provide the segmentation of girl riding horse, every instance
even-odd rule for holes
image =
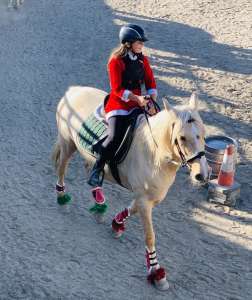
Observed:
[[[142,85],[145,85],[148,94],[155,102],[157,95],[156,85],[152,70],[149,64],[147,57],[142,54],[143,45],[147,39],[142,28],[138,25],[130,24],[121,28],[119,35],[121,45],[115,50],[111,54],[108,64],[108,68],[111,90],[105,108],[106,119],[108,123],[108,135],[104,142],[102,143],[98,157],[89,177],[88,183],[95,188],[102,185],[101,173],[102,173],[106,162],[112,160],[114,155],[122,140],[131,119],[133,113],[137,110],[142,114],[142,110],[138,109],[147,105],[149,101],[146,97],[142,96]],[[154,106],[149,111],[150,114],[154,114]]]
[[[176,173],[181,165],[186,165],[190,170],[191,177],[197,181],[207,180],[209,173],[207,162],[204,153],[204,142],[205,132],[204,125],[198,113],[197,94],[192,94],[188,105],[173,107],[166,101],[164,101],[164,109],[150,118],[148,122],[144,119],[140,120],[139,124],[135,129],[134,139],[125,159],[118,166],[123,185],[130,191],[132,191],[133,199],[130,206],[116,214],[112,222],[113,235],[118,238],[124,233],[126,220],[137,213],[142,221],[145,236],[147,275],[148,280],[155,285],[158,289],[165,290],[169,287],[165,270],[159,263],[156,251],[155,235],[152,218],[152,209],[163,200],[175,179]],[[103,144],[103,148],[91,173],[89,183],[95,188],[100,182],[99,175],[106,161],[112,158],[118,142],[125,130],[130,114],[146,104],[146,100],[141,94],[141,84],[144,83],[148,93],[155,100],[157,95],[155,81],[147,59],[142,53],[143,42],[147,40],[143,31],[139,26],[133,25],[123,26],[120,32],[120,37],[122,44],[119,50],[114,52],[109,62],[109,70],[111,85],[111,93],[105,109],[107,119],[109,126],[109,135]],[[58,104],[56,116],[58,131],[58,136],[54,147],[53,158],[56,168],[58,179],[56,186],[58,203],[65,206],[72,198],[65,190],[64,179],[68,164],[73,154],[77,149],[84,159],[86,169],[90,169],[94,162],[94,157],[82,144],[80,133],[86,120],[102,102],[107,94],[103,91],[92,87],[74,86],[69,88]],[[94,214],[99,215],[104,215],[106,206],[102,199],[96,199]],[[109,168],[105,167],[105,178],[110,181],[115,182]]]

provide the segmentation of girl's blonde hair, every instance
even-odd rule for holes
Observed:
[[[112,58],[115,58],[124,57],[131,48],[131,43],[127,42],[124,44],[119,44],[116,48],[115,47],[112,51],[109,57],[108,62],[109,63]],[[149,53],[148,53],[145,48],[144,51],[144,55],[149,55]],[[145,53],[147,52],[147,54]]]
[[[112,58],[117,57],[115,58],[124,57],[127,53],[127,51],[131,48],[131,44],[130,43],[126,43],[124,44],[119,44],[116,48],[115,47],[112,51],[109,57],[109,62]]]

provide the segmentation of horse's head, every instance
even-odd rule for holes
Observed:
[[[203,122],[199,115],[198,110],[198,102],[197,95],[193,93],[187,106],[171,107],[167,101],[164,101],[165,108],[169,113],[169,118],[171,118],[171,126],[170,139],[173,155],[176,161],[180,161],[184,165],[188,166],[191,172],[191,177],[194,181],[199,182],[203,182],[207,180],[209,175],[209,168],[205,156],[204,149],[204,145],[205,131]]]

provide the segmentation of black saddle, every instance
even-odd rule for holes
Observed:
[[[142,109],[136,109],[131,113],[131,117],[125,134],[120,144],[113,157],[108,163],[109,166],[112,174],[116,181],[122,186],[124,185],[122,185],[118,169],[118,165],[123,162],[127,155],[133,140],[135,127],[136,127],[136,123],[139,115],[144,113]],[[93,145],[93,151],[97,153],[101,152],[100,151],[101,145],[106,138],[108,136],[104,136],[97,144]]]

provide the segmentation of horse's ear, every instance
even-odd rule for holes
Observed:
[[[176,112],[175,107],[174,109],[164,97],[163,99],[163,103],[165,110],[169,112],[169,117],[173,120],[175,121],[177,117],[177,110]]]
[[[189,107],[193,110],[198,110],[198,96],[196,92],[193,92],[190,98],[189,103]]]
[[[173,108],[172,107],[169,103],[166,98],[161,99],[163,100],[163,104],[165,109],[168,111],[169,111]]]

